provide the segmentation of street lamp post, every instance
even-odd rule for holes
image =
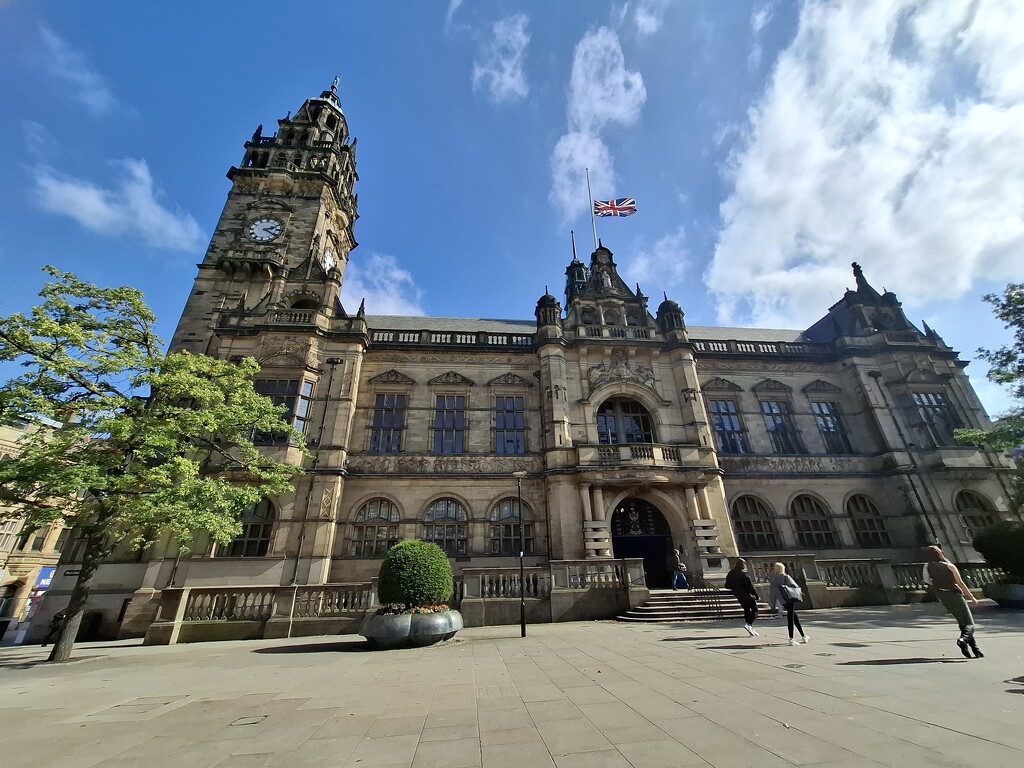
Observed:
[[[525,569],[524,565],[525,545],[525,533],[523,517],[521,485],[522,479],[527,473],[524,471],[518,471],[511,474],[517,481],[518,518],[519,526],[519,536],[520,550],[519,554],[520,586],[520,613],[521,637],[526,638],[526,615],[525,592]]]

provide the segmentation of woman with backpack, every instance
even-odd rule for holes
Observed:
[[[738,558],[726,577],[725,588],[733,593],[739,602],[744,612],[744,629],[752,636],[759,636],[758,632],[753,629],[753,624],[757,617],[758,611],[757,601],[759,597],[746,571],[746,563],[742,558]]]
[[[786,569],[784,563],[776,562],[774,566],[774,572],[769,581],[771,589],[770,601],[777,600],[784,605],[787,616],[789,639],[789,644],[793,646],[801,644],[794,637],[794,626],[800,634],[804,643],[809,642],[810,637],[804,633],[799,618],[796,613],[796,604],[802,601],[802,592],[799,586],[791,576],[786,573]]]

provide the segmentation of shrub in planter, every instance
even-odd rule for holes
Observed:
[[[991,566],[1003,569],[1008,575],[1004,582],[1009,583],[1024,584],[1024,522],[1014,521],[1001,521],[978,532],[973,539],[973,546]]]
[[[411,608],[419,606],[434,606],[448,604],[453,592],[453,579],[451,567],[445,553],[434,543],[415,540],[400,542],[390,549],[380,569],[378,584],[378,598],[382,605],[398,604]]]

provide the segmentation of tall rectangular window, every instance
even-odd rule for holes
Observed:
[[[953,435],[953,430],[961,425],[949,403],[942,394],[931,392],[914,392],[912,397],[924,429],[935,446],[956,445]]]
[[[377,394],[375,401],[370,442],[370,453],[399,453],[402,449],[402,434],[404,425],[406,396],[402,394]]]
[[[792,421],[789,405],[786,401],[761,401],[761,407],[766,427],[773,446],[773,452],[780,454],[788,454],[803,453],[798,442]]]
[[[523,396],[495,396],[495,452],[499,454],[510,454],[521,455],[526,453],[525,403]]]
[[[254,382],[256,392],[271,399],[275,404],[286,408],[285,420],[291,423],[297,432],[305,434],[312,399],[313,383],[297,380],[281,380],[259,379]],[[287,444],[288,438],[287,434],[256,433],[252,441],[257,444]]]
[[[711,417],[712,425],[720,452],[726,454],[744,454],[749,452],[742,425],[735,402],[731,400],[709,400],[708,404]]]
[[[852,449],[838,410],[836,403],[832,402],[811,402],[812,411],[825,444],[826,452],[830,454],[844,454],[851,453]]]
[[[454,454],[463,453],[465,449],[465,397],[452,395],[437,395],[435,406],[433,453],[438,454]]]

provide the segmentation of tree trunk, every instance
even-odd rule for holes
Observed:
[[[81,569],[72,592],[68,606],[65,610],[65,618],[57,639],[47,660],[53,662],[65,661],[69,659],[80,627],[90,588],[91,581],[104,556],[104,537],[96,534],[92,534],[88,536]]]

